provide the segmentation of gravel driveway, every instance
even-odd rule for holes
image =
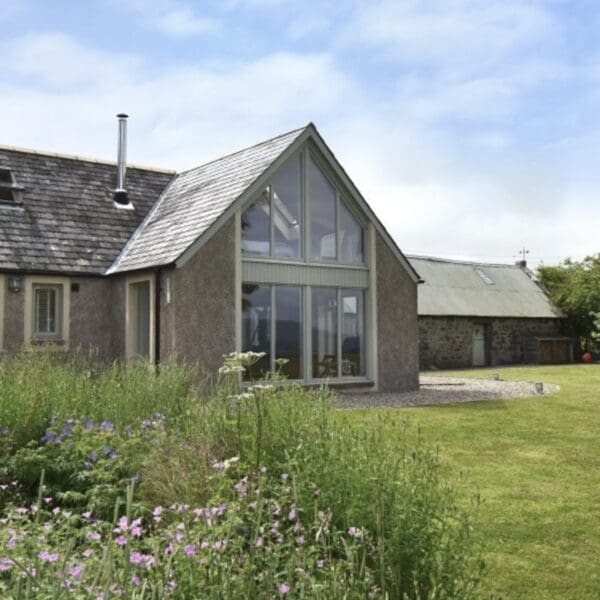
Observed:
[[[463,378],[421,375],[420,380],[420,390],[402,393],[342,393],[336,402],[338,406],[345,408],[392,407],[432,405],[509,398],[531,397],[537,395],[534,382],[523,382],[483,379]],[[543,384],[543,395],[550,394],[559,390],[559,385]]]

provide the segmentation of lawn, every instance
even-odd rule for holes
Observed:
[[[406,419],[420,430],[427,441],[438,445],[442,459],[451,471],[462,475],[460,484],[466,500],[469,494],[480,493],[482,501],[478,515],[478,527],[486,547],[487,572],[484,589],[495,597],[511,599],[600,598],[600,365],[571,365],[460,371],[460,376],[487,377],[498,371],[504,379],[539,381],[560,384],[560,392],[544,397],[401,409],[357,410],[353,415],[360,420],[371,419],[382,413],[391,418]]]

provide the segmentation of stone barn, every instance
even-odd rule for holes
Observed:
[[[409,260],[424,281],[418,291],[420,369],[438,369],[534,363],[556,363],[571,362],[573,353],[573,341],[561,335],[561,326],[564,316],[550,301],[546,292],[537,282],[524,261],[511,265],[503,265],[455,261],[430,257],[409,256]]]

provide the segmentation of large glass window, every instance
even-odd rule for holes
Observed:
[[[275,295],[275,359],[283,359],[287,361],[281,368],[283,374],[290,379],[299,379],[303,377],[302,344],[302,328],[303,324],[302,313],[302,291],[300,287],[277,286],[274,291]]]
[[[295,259],[304,257],[305,246],[310,260],[338,262],[353,265],[364,264],[364,227],[340,195],[337,189],[309,153],[305,152],[287,161],[277,173],[274,179],[257,200],[244,211],[242,217],[242,251],[244,255]],[[304,227],[303,213],[309,221],[311,227]],[[307,185],[302,185],[306,173]]]
[[[329,378],[338,376],[338,321],[337,288],[312,288],[312,362],[313,378]]]
[[[342,376],[364,376],[366,372],[364,326],[364,290],[341,290],[341,307],[342,311],[341,334]]]
[[[310,249],[312,258],[331,260],[335,260],[337,256],[336,211],[336,204],[337,194],[335,189],[311,157],[309,164],[309,185],[311,234]]]
[[[301,256],[301,160],[299,156],[285,163],[273,183],[273,192],[272,209],[274,242],[273,255],[280,257],[290,257],[297,258]]]
[[[243,284],[242,289],[242,337],[243,351],[264,352],[265,354],[259,361],[252,365],[246,374],[247,378],[252,379],[262,377],[272,368],[271,359],[271,287],[251,284]]]
[[[246,254],[267,256],[271,254],[270,217],[270,189],[268,186],[263,192],[260,198],[254,203],[243,213],[241,222],[242,236],[242,251]]]
[[[364,264],[364,235],[363,228],[359,222],[346,205],[344,201],[340,199],[339,206],[339,225],[340,247],[340,262],[348,264]]]

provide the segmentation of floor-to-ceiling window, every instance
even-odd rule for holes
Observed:
[[[305,148],[282,165],[260,194],[241,212],[241,250],[243,266],[253,266],[242,278],[241,334],[242,351],[264,352],[263,358],[253,366],[247,376],[252,379],[277,369],[290,379],[309,381],[368,377],[369,372],[367,358],[367,314],[368,266],[366,251],[366,228],[355,205],[348,202],[349,193],[342,193],[330,173],[309,149]],[[254,279],[258,266],[261,275]]]

